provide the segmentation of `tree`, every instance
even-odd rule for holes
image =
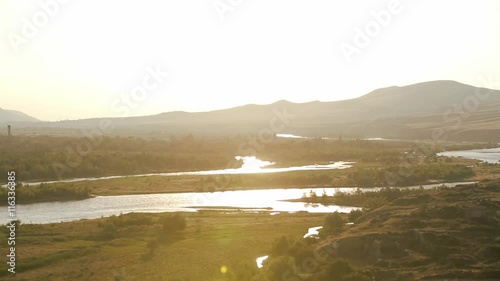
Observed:
[[[337,233],[341,231],[344,224],[344,220],[343,219],[339,213],[335,212],[336,213],[329,214],[325,217],[324,226],[323,226],[325,231],[329,233]]]
[[[288,251],[290,244],[289,238],[286,236],[284,235],[279,238],[280,239],[275,240],[272,246],[271,252],[272,256],[276,256],[274,257],[285,255]]]
[[[339,281],[343,280],[343,277],[354,272],[354,270],[348,261],[341,259],[337,259],[330,265],[322,275],[320,278],[321,281]]]
[[[353,222],[363,215],[363,211],[361,210],[353,210],[349,213],[348,218],[350,222]]]

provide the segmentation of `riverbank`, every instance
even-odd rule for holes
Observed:
[[[73,221],[83,219],[92,219],[135,212],[142,213],[181,212],[193,212],[216,208],[230,211],[237,210],[252,212],[265,210],[271,212],[294,212],[327,213],[337,212],[346,213],[359,209],[350,205],[340,205],[317,203],[288,202],[287,199],[301,198],[306,194],[324,194],[328,196],[339,195],[339,198],[348,198],[361,195],[356,191],[370,192],[378,189],[336,188],[318,188],[296,189],[283,189],[246,190],[210,193],[181,193],[159,194],[143,194],[108,196],[98,196],[94,198],[78,201],[71,201],[25,205],[19,205],[17,217],[24,222],[33,223],[51,223],[63,221]],[[436,186],[436,185],[422,186],[427,190]],[[446,185],[452,187],[459,183],[450,183]],[[420,186],[414,186],[402,190],[417,188]],[[380,200],[373,201],[380,202]]]
[[[197,175],[128,177],[72,182],[60,182],[45,184],[45,189],[38,186],[17,186],[18,195],[16,199],[19,204],[60,201],[90,198],[92,196],[181,193],[205,192],[291,188],[355,187],[406,186],[430,184],[445,182],[464,181],[475,180],[478,173],[484,181],[490,174],[495,174],[491,167],[466,165],[470,162],[458,158],[452,161],[435,164],[416,164],[414,174],[407,177],[400,177],[398,168],[381,164],[368,164],[358,163],[351,169],[295,171],[274,173],[219,175]],[[6,193],[7,189],[0,189],[0,205],[5,204]],[[402,179],[392,184],[387,184],[387,179],[393,177]]]
[[[161,177],[143,178],[126,178],[86,182],[43,184],[39,186],[19,186],[16,190],[16,204],[27,205],[37,203],[63,202],[84,200],[96,197],[113,199],[113,197],[150,195],[154,197],[143,198],[149,202],[157,197],[172,202],[177,202],[176,198],[167,199],[164,195],[176,195],[185,197],[185,202],[189,201],[190,194],[197,198],[205,198],[209,201],[221,196],[214,192],[262,191],[281,191],[287,193],[292,190],[300,190],[285,198],[287,202],[326,203],[336,203],[331,200],[323,201],[324,197],[319,197],[327,190],[330,195],[340,190],[349,190],[360,188],[367,190],[380,187],[361,187],[353,185],[337,186],[322,184],[297,185],[287,180],[282,186],[279,181],[274,184],[265,184],[269,179],[268,175],[263,175],[251,175],[253,179],[258,178],[254,183],[243,186],[233,186],[223,189],[212,188],[214,182],[203,178],[189,177],[185,176],[168,178]],[[443,184],[454,186],[455,182],[446,182],[429,181],[416,185],[411,185],[407,187],[432,186]],[[7,190],[0,190],[0,205],[6,205],[7,200],[2,200],[6,195]],[[315,190],[315,197],[307,200],[302,200],[303,195],[311,192]],[[241,201],[248,201],[246,196],[234,200]],[[229,182],[236,180],[230,176],[226,178]],[[321,175],[312,175],[312,178],[321,178]],[[268,195],[262,194],[263,199],[269,199]],[[342,203],[341,206],[353,206],[355,205]],[[124,205],[129,201],[122,198]],[[322,200],[315,200],[316,196]],[[194,206],[199,203],[193,201]],[[227,200],[224,204],[231,204]],[[215,206],[202,206],[206,208]],[[241,181],[241,177],[235,179]],[[247,196],[255,196],[253,193]],[[271,206],[259,206],[265,208]],[[235,207],[241,209],[247,207]],[[311,172],[306,176],[311,176]],[[270,196],[275,196],[274,192]],[[95,204],[90,202],[87,204]]]
[[[59,202],[83,200],[94,197],[86,186],[82,185],[78,186],[73,186],[72,184],[56,185],[43,184],[36,186],[17,186],[14,191],[14,196],[9,195],[10,189],[6,188],[0,188],[0,206],[6,206],[9,201],[7,200],[7,196],[12,196],[15,200],[16,205],[23,204],[30,204],[48,202]]]
[[[372,190],[368,189],[365,190],[359,189],[354,192],[349,193],[340,191],[331,196],[324,194],[320,196],[315,193],[306,193],[301,198],[285,200],[287,202],[301,202],[309,204],[340,205],[358,207],[367,210],[373,210],[397,199],[406,196],[415,196],[426,193],[430,190],[444,190],[452,188],[460,188],[465,187],[478,186],[478,182],[465,182],[463,183],[458,183],[454,186],[447,184],[432,185],[432,187],[428,186],[420,185],[420,187],[407,188],[391,187],[387,187],[377,188]]]

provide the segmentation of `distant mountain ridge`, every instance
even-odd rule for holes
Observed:
[[[8,110],[0,108],[0,123],[21,122],[39,122],[41,121],[24,113],[19,111],[13,110]]]
[[[255,134],[270,127],[270,122],[280,116],[287,115],[289,119],[281,131],[275,133],[289,133],[308,136],[338,137],[339,133],[346,137],[356,138],[373,137],[392,138],[431,139],[432,131],[438,129],[446,131],[446,138],[456,140],[491,141],[500,142],[500,91],[476,87],[452,81],[443,80],[426,82],[400,87],[391,87],[378,89],[360,97],[343,101],[295,103],[283,100],[267,105],[250,104],[232,108],[207,112],[168,112],[150,116],[118,118],[110,118],[115,128],[113,133],[125,135],[160,136],[180,134],[214,135]],[[45,132],[51,128],[66,129],[98,128],[98,124],[104,117],[71,121],[31,123],[33,128],[46,128]],[[488,93],[488,98],[483,100],[478,98],[478,93]],[[477,106],[471,111],[471,102],[477,102]]]

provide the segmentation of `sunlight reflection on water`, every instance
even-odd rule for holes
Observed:
[[[290,202],[282,200],[301,198],[305,194],[315,193],[319,195],[325,193],[330,196],[338,192],[345,192],[349,193],[356,192],[357,188],[352,187],[330,188],[310,188],[302,189],[296,188],[230,191],[205,193],[138,194],[134,195],[100,196],[79,201],[51,202],[22,205],[16,205],[17,218],[24,222],[41,223],[46,223],[105,217],[122,213],[139,212],[145,213],[170,212],[193,212],[206,209],[215,209],[237,211],[266,211],[270,213],[283,212],[295,212],[304,211],[312,213],[322,213],[341,212],[346,213],[359,208],[346,206],[315,204],[309,204],[301,202]],[[381,188],[363,188],[362,191],[373,191]],[[424,188],[432,188],[440,184],[423,185]],[[466,183],[449,183],[448,187]],[[418,188],[419,186],[407,187],[410,188]]]
[[[275,164],[275,162],[265,161],[257,159],[255,156],[236,156],[235,159],[243,162],[242,167],[238,168],[202,171],[182,172],[155,173],[119,176],[95,177],[79,178],[55,181],[45,181],[44,183],[49,184],[61,182],[68,183],[74,182],[89,181],[103,180],[124,178],[137,177],[162,176],[181,176],[186,175],[190,176],[197,175],[213,175],[236,174],[275,173],[297,171],[326,170],[341,169],[351,168],[354,162],[345,162],[341,161],[337,162],[331,162],[328,164],[317,164],[301,166],[276,168],[266,168],[267,166],[271,166]],[[42,182],[34,182],[30,183],[23,183],[23,185],[33,186],[42,184]],[[6,185],[1,186],[5,187]]]
[[[437,156],[456,157],[462,157],[468,159],[474,159],[482,161],[489,163],[500,163],[500,148],[492,148],[490,149],[475,149],[471,150],[453,151],[448,151],[437,153]]]
[[[263,263],[269,256],[265,255],[267,256],[258,257],[256,260],[257,266],[259,268],[263,268]]]
[[[317,227],[313,227],[309,228],[307,233],[303,236],[303,238],[314,237],[318,235],[319,235],[319,229],[322,229],[323,227],[324,226],[319,226]]]

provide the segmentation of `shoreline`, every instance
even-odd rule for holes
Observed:
[[[280,186],[272,187],[274,186],[250,187],[239,187],[213,191],[202,191],[194,189],[176,190],[167,190],[163,192],[153,191],[154,190],[147,191],[147,190],[135,192],[130,190],[126,190],[119,193],[103,193],[99,194],[91,193],[88,197],[75,199],[70,198],[66,199],[57,198],[52,200],[47,198],[49,200],[40,199],[42,200],[29,201],[28,203],[24,203],[18,199],[17,205],[29,205],[41,203],[50,203],[74,201],[81,201],[97,197],[118,196],[136,195],[163,194],[174,194],[197,193],[214,193],[219,192],[242,191],[262,190],[295,189],[303,189],[305,192],[308,189],[317,189],[326,188],[330,189],[351,188],[369,189],[384,188],[380,186],[360,186],[350,185],[340,186],[308,185],[306,186]],[[478,183],[478,181],[467,181],[445,182],[429,181],[424,183],[419,183],[403,186],[393,186],[396,188],[409,188],[418,186],[452,184],[458,185]],[[287,199],[281,201],[288,202],[319,203],[321,199],[321,195],[318,195],[318,202],[306,201],[312,198],[305,198]],[[0,202],[0,206],[6,206],[6,203]],[[329,196],[330,199],[333,196]]]

